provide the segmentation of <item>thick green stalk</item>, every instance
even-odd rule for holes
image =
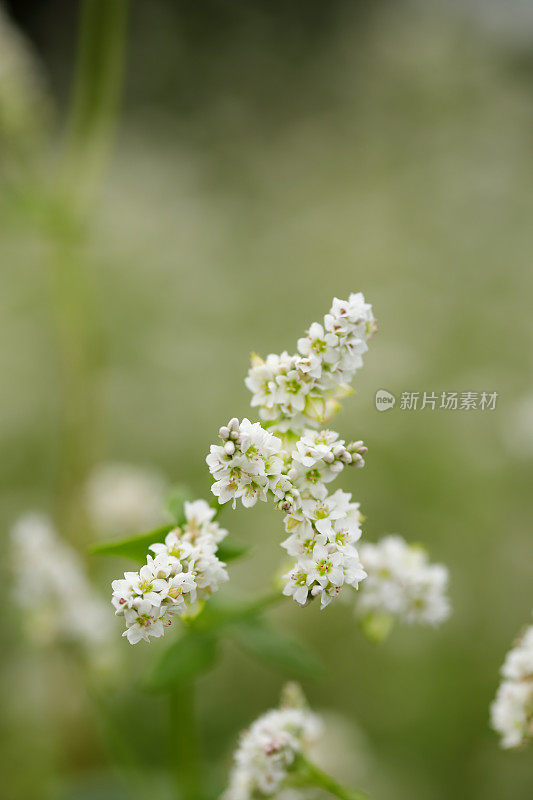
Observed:
[[[198,735],[196,723],[196,717],[194,687],[193,683],[181,684],[174,689],[170,696],[169,710],[170,714],[170,754],[171,768],[176,781],[177,793],[180,800],[201,800],[202,796]]]
[[[116,122],[122,83],[125,42],[129,0],[84,0],[80,18],[78,53],[69,118],[67,124],[62,164],[62,186],[71,200],[73,195],[83,204],[93,200],[102,180]]]
[[[369,800],[368,794],[344,786],[320,768],[303,757],[300,757],[296,765],[293,784],[300,786],[314,786],[322,789],[341,800]]]
[[[59,521],[64,531],[84,538],[82,491],[87,473],[94,459],[98,434],[98,397],[95,374],[100,345],[93,288],[87,254],[87,238],[91,214],[103,176],[117,115],[120,92],[127,16],[130,0],[83,0],[79,26],[78,55],[69,118],[56,181],[49,198],[47,238],[51,291],[56,319],[62,401],[61,416],[61,447],[59,473]]]

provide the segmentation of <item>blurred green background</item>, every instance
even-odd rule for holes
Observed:
[[[306,640],[326,664],[325,679],[304,685],[313,707],[342,714],[347,727],[336,773],[367,788],[375,800],[529,800],[533,795],[532,752],[503,753],[487,721],[505,651],[531,614],[533,407],[532,365],[533,137],[533,11],[522,3],[354,2],[133,2],[128,38],[125,94],[115,146],[78,272],[62,274],[40,223],[42,188],[53,175],[73,70],[78,4],[52,1],[11,3],[0,26],[1,234],[1,521],[6,555],[9,527],[28,507],[49,510],[83,554],[89,538],[70,501],[91,464],[110,460],[153,466],[207,498],[210,484],[204,457],[221,423],[250,412],[243,382],[250,354],[291,350],[304,329],[328,310],[332,298],[361,290],[373,305],[380,327],[335,428],[346,438],[363,438],[370,448],[365,470],[341,478],[367,515],[364,533],[371,541],[390,531],[427,545],[433,559],[450,566],[453,617],[439,630],[397,627],[386,643],[375,647],[362,638],[349,606],[339,603],[322,613],[287,602],[271,616]],[[135,798],[144,779],[143,796],[168,797],[163,775],[165,703],[138,691],[143,668],[164,643],[132,648],[121,639],[122,667],[94,700],[63,651],[33,649],[23,638],[18,610],[6,599],[1,630],[2,796],[9,800]],[[219,668],[200,682],[201,727],[215,786],[223,786],[237,732],[276,701],[283,677],[228,647]],[[252,557],[231,567],[232,586],[243,593],[266,589],[280,558],[281,517],[263,507],[224,513],[222,521],[236,537],[253,545]],[[376,411],[373,394],[381,388],[391,391],[496,391],[500,397],[495,411]],[[88,566],[104,597],[122,565],[87,556]],[[99,709],[110,702],[117,727],[111,737]],[[130,785],[113,763],[129,761],[137,778]]]

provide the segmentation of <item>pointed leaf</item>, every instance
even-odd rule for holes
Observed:
[[[168,532],[176,526],[173,524],[160,527],[149,532],[126,538],[117,540],[112,540],[95,544],[91,548],[91,552],[95,554],[124,557],[134,560],[140,563],[145,562],[149,546],[152,544],[163,541]]]
[[[275,629],[258,618],[242,621],[232,626],[229,632],[232,637],[244,650],[264,663],[282,671],[291,677],[298,678],[317,678],[324,669],[315,655],[304,645],[292,637]]]
[[[249,546],[229,537],[228,537],[220,543],[216,554],[219,559],[224,562],[232,561],[242,557],[249,553],[251,548]]]

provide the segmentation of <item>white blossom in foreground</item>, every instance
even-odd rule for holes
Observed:
[[[283,447],[281,440],[262,428],[260,423],[251,423],[246,417],[240,422],[234,417],[227,425],[222,427],[219,432],[224,445],[212,445],[206,460],[215,481],[212,486],[212,491],[222,504],[232,499],[234,509],[238,498],[247,507],[253,506],[258,500],[266,501],[269,490],[277,497],[281,498],[290,487],[290,481],[282,473],[284,468]]]
[[[325,315],[322,323],[312,322],[305,336],[299,339],[297,345],[298,352],[293,356],[284,351],[281,355],[270,354],[265,361],[255,354],[245,384],[252,393],[252,406],[258,408],[260,418],[273,424],[274,428],[283,432],[290,430],[300,432],[306,427],[319,427],[336,411],[338,399],[346,394],[358,368],[362,366],[362,357],[368,348],[367,341],[376,328],[371,306],[366,303],[362,294],[351,294],[348,300],[334,299],[329,313]]]
[[[60,538],[47,516],[35,513],[28,513],[19,519],[13,528],[11,536],[12,547],[11,556],[14,579],[14,599],[23,612],[22,617],[29,637],[38,643],[69,642],[81,646],[91,657],[108,648],[113,639],[113,625],[107,614],[105,601],[95,593],[85,573],[81,560],[76,552]]]
[[[222,800],[256,800],[276,794],[283,786],[284,782],[295,765],[298,756],[305,756],[321,735],[322,725],[319,718],[304,707],[283,707],[269,711],[260,717],[241,735],[240,744],[234,756],[235,765],[231,775],[229,786]]]
[[[97,466],[89,477],[86,487],[86,499],[87,511],[93,526],[98,533],[113,535],[130,535],[138,531],[148,530],[164,523],[165,497],[168,489],[166,479],[156,470],[120,463],[109,463]]]
[[[522,745],[525,741],[533,736],[533,626],[529,626],[513,648],[508,652],[501,671],[503,679],[491,708],[491,714],[492,726],[502,737],[501,743],[503,748],[513,748]]]
[[[228,534],[214,519],[215,511],[203,500],[185,503],[185,523],[169,532],[162,543],[154,543],[149,548],[155,555],[147,555],[147,563],[137,572],[126,572],[123,579],[112,581],[112,602],[118,615],[125,616],[126,628],[123,634],[132,645],[143,640],[149,642],[151,637],[162,637],[166,626],[170,625],[174,614],[183,615],[193,602],[206,599],[229,579],[224,563],[219,560],[216,554],[219,542]]]
[[[283,593],[303,605],[315,596],[320,596],[322,609],[338,595],[343,585],[351,585],[355,590],[366,575],[354,543],[361,537],[359,505],[351,502],[351,495],[339,490],[320,501],[313,498],[302,499],[301,508],[285,516],[285,529],[290,535],[282,544],[289,554],[297,559],[292,569],[283,577],[286,581]]]
[[[330,493],[329,486],[348,465],[362,468],[367,449],[361,440],[347,443],[336,432],[319,426],[339,408],[338,399],[350,392],[348,385],[361,365],[368,339],[375,329],[371,306],[366,303],[362,294],[351,294],[347,301],[336,299],[322,323],[312,323],[305,336],[299,339],[297,354],[270,354],[265,361],[253,355],[252,365],[245,382],[253,394],[251,405],[257,408],[267,430],[258,422],[233,419],[219,430],[222,445],[212,445],[206,460],[214,480],[211,490],[221,503],[241,499],[244,506],[252,506],[259,500],[274,499],[277,508],[285,512],[285,528],[289,536],[282,545],[295,562],[285,576],[284,593],[303,606],[318,596],[324,609],[346,584],[356,588],[366,575],[354,545],[361,535],[359,506],[351,501],[351,495],[341,491]]]
[[[372,613],[391,615],[405,622],[436,625],[442,622],[449,616],[450,608],[447,596],[448,570],[442,564],[429,564],[427,555],[421,547],[408,544],[402,537],[395,535],[385,537],[376,544],[365,543],[360,548],[360,557],[368,576],[358,597],[357,610],[359,614]]]

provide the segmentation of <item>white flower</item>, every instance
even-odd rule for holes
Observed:
[[[117,615],[124,616],[126,624],[125,635],[131,644],[163,635],[165,626],[170,625],[174,614],[181,615],[186,613],[191,604],[209,597],[229,578],[224,565],[216,555],[218,544],[227,533],[213,518],[215,511],[203,500],[185,503],[185,522],[167,534],[164,541],[152,544],[149,548],[156,556],[147,555],[147,563],[137,572],[126,572],[123,579],[112,582],[112,601]]]
[[[340,520],[346,519],[348,511],[350,505],[351,495],[338,489],[334,494],[328,495],[319,501],[313,498],[307,499],[302,501],[302,509],[301,513],[306,520],[309,521],[318,532],[323,534],[329,539],[334,539],[335,535],[334,524]]]
[[[126,535],[157,527],[165,521],[164,509],[167,484],[163,476],[153,469],[143,468],[128,464],[110,463],[97,466],[89,477],[86,487],[86,500],[87,510],[93,526],[97,532],[109,535]]]
[[[285,350],[281,355],[270,354],[264,362],[257,354],[252,357],[252,364],[245,382],[253,396],[251,403],[253,407],[259,407],[259,418],[273,422],[275,429],[281,432],[292,431],[300,432],[309,425],[318,426],[327,420],[337,408],[336,398],[346,392],[346,385],[351,382],[357,369],[362,365],[362,356],[368,348],[366,342],[375,329],[371,306],[366,303],[362,294],[351,294],[348,300],[344,301],[335,298],[331,310],[324,318],[323,324],[316,321],[310,325],[306,335],[298,340],[298,354],[290,356]]]
[[[282,708],[267,712],[258,719],[243,733],[237,750],[234,757],[235,765],[231,775],[229,787],[223,796],[225,800],[256,800],[276,794],[283,785],[298,756],[306,754],[319,738],[322,731],[322,725],[320,719],[305,708]]]
[[[11,558],[14,576],[13,592],[15,601],[20,607],[28,636],[37,643],[50,643],[56,641],[72,642],[82,647],[89,658],[104,647],[109,651],[113,635],[113,626],[108,616],[105,603],[95,592],[88,579],[79,556],[57,533],[49,519],[44,515],[29,513],[19,519],[12,530],[11,539],[12,545]]]
[[[393,615],[408,623],[439,624],[449,616],[450,608],[446,592],[448,580],[448,570],[442,565],[429,563],[426,553],[419,547],[407,544],[400,536],[387,536],[376,544],[364,543],[360,549],[360,557],[368,576],[358,601],[358,611],[362,613],[373,612]]]
[[[491,706],[491,714],[492,726],[502,737],[502,747],[507,748],[517,747],[533,736],[533,626],[529,626],[517,643],[508,653],[504,662],[501,672],[504,679],[500,685],[495,699]]]
[[[153,606],[148,600],[144,600],[140,598],[136,598],[131,606],[127,608],[124,612],[125,619],[127,627],[123,634],[132,645],[137,643],[142,640],[149,642],[150,637],[158,638],[164,635],[164,629],[162,621],[160,620],[161,612],[161,608]]]
[[[298,341],[296,354],[269,354],[265,360],[254,354],[245,384],[252,393],[251,405],[258,408],[259,415],[269,429],[265,430],[260,424],[234,418],[218,432],[224,444],[212,446],[206,460],[214,480],[212,491],[221,504],[232,500],[234,509],[239,498],[246,507],[275,496],[277,508],[286,512],[285,527],[289,537],[281,544],[296,561],[284,577],[286,582],[284,593],[303,606],[318,595],[324,608],[346,583],[356,588],[366,574],[354,545],[361,535],[359,508],[344,491],[328,493],[328,486],[347,465],[363,466],[366,449],[362,441],[345,443],[334,430],[315,430],[325,423],[337,409],[339,399],[351,391],[347,384],[361,364],[367,341],[375,327],[371,308],[360,294],[353,294],[345,301],[335,299],[323,322],[314,322]]]
[[[360,517],[358,504],[351,503],[351,495],[340,490],[322,500],[302,499],[302,508],[285,516],[285,529],[291,534],[282,544],[289,554],[297,558],[295,565],[284,577],[286,583],[283,593],[294,598],[299,603],[304,605],[313,597],[320,596],[322,609],[338,595],[342,586],[347,583],[357,589],[359,584],[366,576],[357,551],[353,545],[360,536]]]
[[[253,506],[259,499],[266,501],[269,490],[280,499],[291,486],[290,480],[283,475],[284,465],[281,440],[262,428],[260,423],[252,423],[246,418],[240,422],[234,418],[219,431],[224,445],[212,445],[206,460],[215,481],[212,486],[212,491],[222,504],[232,499],[234,508],[239,498],[245,507]]]
[[[334,480],[340,473],[345,465],[352,463],[352,456],[346,448],[336,432],[327,430],[317,431],[307,429],[296,443],[295,448],[292,453],[292,465],[288,475],[296,488],[301,492],[308,492],[314,499],[322,499],[326,497],[327,491],[325,484]]]
[[[315,569],[315,563],[310,559],[298,561],[290,572],[282,577],[287,581],[283,591],[284,596],[292,596],[295,601],[302,605],[307,603],[309,596],[310,588],[313,582],[313,576]]]
[[[323,325],[315,322],[310,326],[306,337],[303,337],[298,340],[298,350],[302,356],[309,358],[315,358],[327,364],[334,364],[337,360],[337,348],[339,341],[337,334],[324,330]]]

